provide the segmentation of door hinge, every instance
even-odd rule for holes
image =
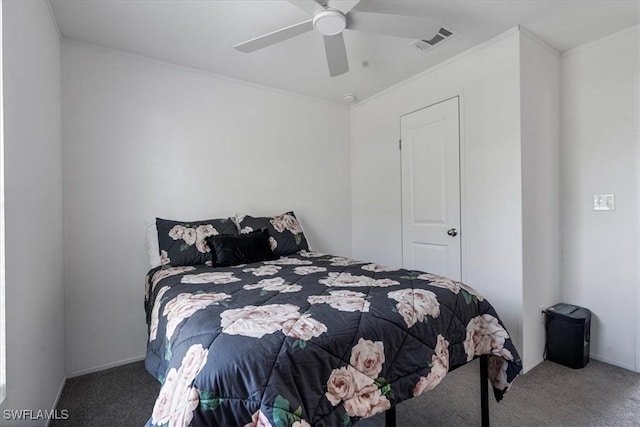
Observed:
[[[403,149],[402,148],[402,141],[403,140],[399,139],[399,150]]]

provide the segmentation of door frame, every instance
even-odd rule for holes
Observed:
[[[465,177],[466,151],[465,140],[466,142],[465,125],[465,103],[464,88],[441,96],[429,97],[425,97],[425,105],[400,113],[397,118],[398,132],[398,140],[401,141],[401,117],[441,103],[457,97],[458,101],[459,166],[460,208],[460,228],[462,231],[460,235],[461,281],[466,283],[467,277],[465,259],[467,259],[467,248],[465,234],[467,227],[466,202],[466,181]],[[399,216],[400,214],[400,228],[401,232],[400,259],[404,259],[404,230],[402,186],[402,152],[400,148],[398,151],[399,169],[400,205]]]
[[[638,260],[636,275],[636,296],[635,325],[635,371],[640,373],[640,259]],[[635,137],[640,137],[640,95],[638,92],[640,89],[640,69],[636,68],[634,75],[634,98],[635,132]],[[640,201],[640,172],[640,150],[636,152],[636,183],[638,191],[637,197]],[[637,235],[638,239],[637,248],[637,253],[640,258],[640,215],[637,224]],[[636,201],[636,209],[640,209],[640,203]]]

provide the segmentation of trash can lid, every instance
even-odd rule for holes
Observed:
[[[553,317],[554,316],[564,319],[566,321],[573,323],[584,323],[590,320],[591,314],[590,310],[586,309],[586,308],[564,303],[558,303],[551,307],[547,308],[546,312]]]

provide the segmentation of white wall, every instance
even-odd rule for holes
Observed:
[[[63,101],[66,312],[69,372],[74,375],[139,358],[145,355],[146,331],[143,306],[144,276],[148,268],[145,241],[145,220],[156,216],[188,220],[225,217],[241,210],[256,215],[274,215],[293,208],[299,217],[315,250],[351,255],[349,109],[344,106],[306,98],[149,60],[63,41]]]
[[[51,410],[65,378],[65,363],[63,265],[61,139],[61,94],[60,89],[61,69],[59,36],[45,1],[3,1],[4,118],[5,132],[6,292],[7,397],[0,407],[0,411],[26,409]],[[12,424],[23,426],[44,424],[40,421],[17,421]],[[4,426],[13,423],[3,419]]]
[[[540,307],[546,308],[560,301],[561,227],[559,118],[560,98],[560,54],[522,29],[520,33],[520,87],[522,170],[523,266],[523,343],[522,354],[526,371],[542,361],[545,342],[544,319]]]
[[[637,100],[638,85],[633,85],[639,70],[640,30],[636,27],[566,53],[562,58],[562,114],[563,272],[562,276],[564,301],[590,308],[593,312],[591,351],[593,357],[626,368],[640,370],[640,366],[636,365],[636,341],[640,339],[638,328],[638,293],[640,289],[638,274],[639,257],[638,228],[639,209],[638,160],[640,155],[637,128],[638,113],[634,111],[634,94]],[[592,210],[592,196],[598,194],[615,194],[615,212],[598,212]]]
[[[522,223],[519,73],[519,40],[517,30],[512,30],[486,44],[466,52],[409,80],[367,100],[352,108],[351,130],[353,242],[353,256],[392,265],[401,265],[401,247],[400,154],[398,148],[400,129],[400,116],[456,95],[461,95],[461,131],[462,215],[463,279],[486,296],[500,314],[520,350],[521,346],[522,274]]]
[[[527,190],[544,164],[546,172],[538,189],[548,188],[551,200],[555,200],[553,143],[529,155],[537,141],[550,142],[553,110],[543,110],[557,82],[547,78],[535,84],[536,66],[541,71],[555,60],[514,31],[365,101],[350,111],[343,107],[164,64],[67,42],[63,46],[63,157],[60,133],[60,42],[45,2],[5,1],[4,8],[5,118],[7,257],[7,348],[8,394],[0,409],[51,408],[65,376],[63,316],[66,303],[68,373],[75,375],[143,357],[146,334],[142,305],[142,280],[147,268],[143,221],[156,215],[184,219],[225,216],[239,210],[265,215],[295,209],[316,249],[397,265],[401,264],[399,116],[457,94],[461,96],[462,143],[464,280],[481,290],[496,306],[519,346],[525,332],[524,357],[527,365],[533,362],[540,337],[536,309],[557,297],[557,288],[548,284],[541,293],[527,284],[539,280],[534,265],[548,261],[554,278],[552,257],[538,259],[540,248],[553,251],[553,238],[528,246],[533,231],[550,223],[540,222],[544,192]],[[563,300],[594,310],[592,356],[620,366],[637,369],[635,349],[640,341],[638,257],[639,151],[637,114],[638,28],[571,51],[562,57],[562,268]],[[616,212],[592,212],[592,194],[615,193]],[[64,248],[62,244],[62,162],[64,166]],[[32,256],[34,241],[45,256]],[[63,249],[66,297],[63,301]],[[635,328],[635,342],[628,335]]]

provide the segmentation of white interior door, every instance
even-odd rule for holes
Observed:
[[[455,97],[401,117],[402,204],[403,252],[403,267],[423,271],[461,281],[460,181],[459,99]]]

